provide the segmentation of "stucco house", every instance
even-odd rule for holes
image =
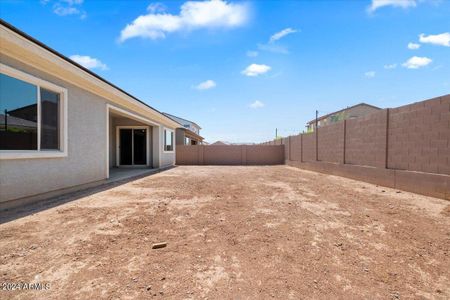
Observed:
[[[320,117],[317,119],[318,127],[329,125],[334,123],[348,119],[351,119],[359,117],[381,110],[381,108],[368,104],[364,103],[360,103],[353,106],[345,108],[335,112],[330,113]],[[308,132],[314,131],[316,126],[316,121],[315,119],[308,122],[306,126]]]
[[[176,148],[175,139],[175,131],[180,124],[111,83],[0,19],[0,209],[19,202],[24,203],[46,193],[65,190],[107,180],[121,167],[134,168],[161,169],[174,165]]]
[[[183,126],[176,129],[175,139],[176,145],[195,145],[202,144],[204,139],[200,134],[201,127],[199,125],[192,121],[166,113],[163,113],[168,117],[181,124]]]

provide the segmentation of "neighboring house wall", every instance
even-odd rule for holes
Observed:
[[[178,128],[177,130],[176,128],[175,139],[176,145],[184,145],[185,143],[185,134],[183,129]]]

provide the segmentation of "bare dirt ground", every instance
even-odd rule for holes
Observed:
[[[47,299],[99,298],[112,299],[175,298],[243,299],[356,298],[377,299],[422,298],[450,299],[450,202],[399,191],[343,178],[305,171],[285,166],[245,167],[198,166],[194,167],[179,167],[97,193],[0,225],[0,282],[41,282],[50,284],[50,289],[43,291],[0,291],[0,298]],[[160,249],[151,249],[154,242],[168,241],[168,247]]]

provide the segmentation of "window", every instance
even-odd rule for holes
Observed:
[[[189,137],[185,137],[185,143],[183,144],[187,145],[190,145],[190,138]]]
[[[37,150],[38,114],[37,102],[38,98],[37,87],[33,85],[0,73],[0,150]]]
[[[173,143],[173,138],[174,134],[173,131],[166,129],[164,129],[164,151],[165,151],[169,152],[174,150]]]
[[[67,127],[62,121],[66,121],[66,104],[67,90],[4,65],[0,64],[0,158],[24,158],[60,156],[67,154],[66,137],[63,130]]]
[[[58,150],[59,148],[59,117],[60,94],[42,88],[40,89],[41,103],[41,149],[45,149]]]

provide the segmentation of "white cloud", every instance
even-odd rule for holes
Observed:
[[[376,74],[376,72],[374,71],[369,71],[364,73],[365,77],[371,79],[369,78],[374,78]]]
[[[404,9],[412,7],[416,7],[417,3],[416,4],[416,0],[372,0],[371,4],[368,8],[368,12],[371,13],[376,11],[377,9],[388,6],[397,7],[403,8]]]
[[[147,11],[149,11],[151,13],[163,12],[167,9],[165,5],[161,3],[157,2],[158,3],[152,3],[147,7]]]
[[[195,85],[195,89],[200,90],[205,90],[210,89],[216,87],[216,85],[215,81],[211,80],[206,80],[206,81],[199,83],[196,87]]]
[[[397,66],[397,64],[393,63],[395,64],[392,64],[384,65],[384,69],[395,69]]]
[[[271,68],[270,66],[262,64],[251,64],[245,69],[241,72],[243,74],[247,76],[254,77],[265,73],[269,71]]]
[[[256,57],[260,54],[256,51],[247,51],[246,55],[249,57]]]
[[[416,69],[427,66],[429,64],[432,62],[432,59],[425,57],[423,57],[413,56],[404,63],[403,64],[402,63],[403,67],[410,69]]]
[[[95,58],[90,57],[90,56],[77,55],[74,55],[70,56],[70,60],[71,59],[84,67],[88,69],[93,69],[108,70],[108,69],[107,65],[103,63],[99,60]]]
[[[270,44],[258,44],[257,46],[259,50],[271,52],[276,53],[284,54],[288,54],[289,52],[287,48],[283,46],[272,44],[268,43]]]
[[[428,43],[436,45],[447,46],[445,47],[450,47],[450,32],[448,32],[444,33],[435,35],[430,35],[426,36],[425,34],[420,34],[419,37],[419,41],[422,43]]]
[[[64,16],[68,15],[79,14],[80,12],[77,8],[73,7],[65,7],[58,4],[57,3],[54,7],[54,13],[60,16]]]
[[[229,3],[223,0],[212,0],[210,1],[188,1],[183,4],[178,15],[155,11],[151,8],[148,14],[137,17],[132,23],[127,25],[121,32],[120,39],[121,42],[131,38],[138,37],[153,39],[165,38],[166,34],[184,30],[192,30],[204,28],[231,28],[243,25],[247,21],[249,13],[248,6],[244,3]]]
[[[286,28],[274,34],[270,37],[269,43],[272,43],[286,36],[287,35],[294,33],[298,32],[296,31],[298,30],[290,28]]]
[[[421,45],[416,43],[412,43],[410,42],[407,47],[409,48],[407,49],[414,50],[418,49],[422,46]]]
[[[287,54],[289,53],[288,49],[284,46],[279,45],[275,42],[290,34],[298,32],[298,30],[290,28],[286,28],[276,33],[271,36],[268,43],[261,44],[257,44],[258,50],[271,52],[274,53]]]
[[[82,19],[86,18],[87,14],[84,10],[81,9],[81,5],[83,4],[83,0],[57,0],[53,5],[53,12],[58,15],[61,16],[76,15],[80,15],[81,20]],[[42,0],[40,4],[46,5],[51,0]]]
[[[255,101],[249,105],[250,108],[255,109],[261,108],[265,106],[266,105],[262,102],[258,100]]]

